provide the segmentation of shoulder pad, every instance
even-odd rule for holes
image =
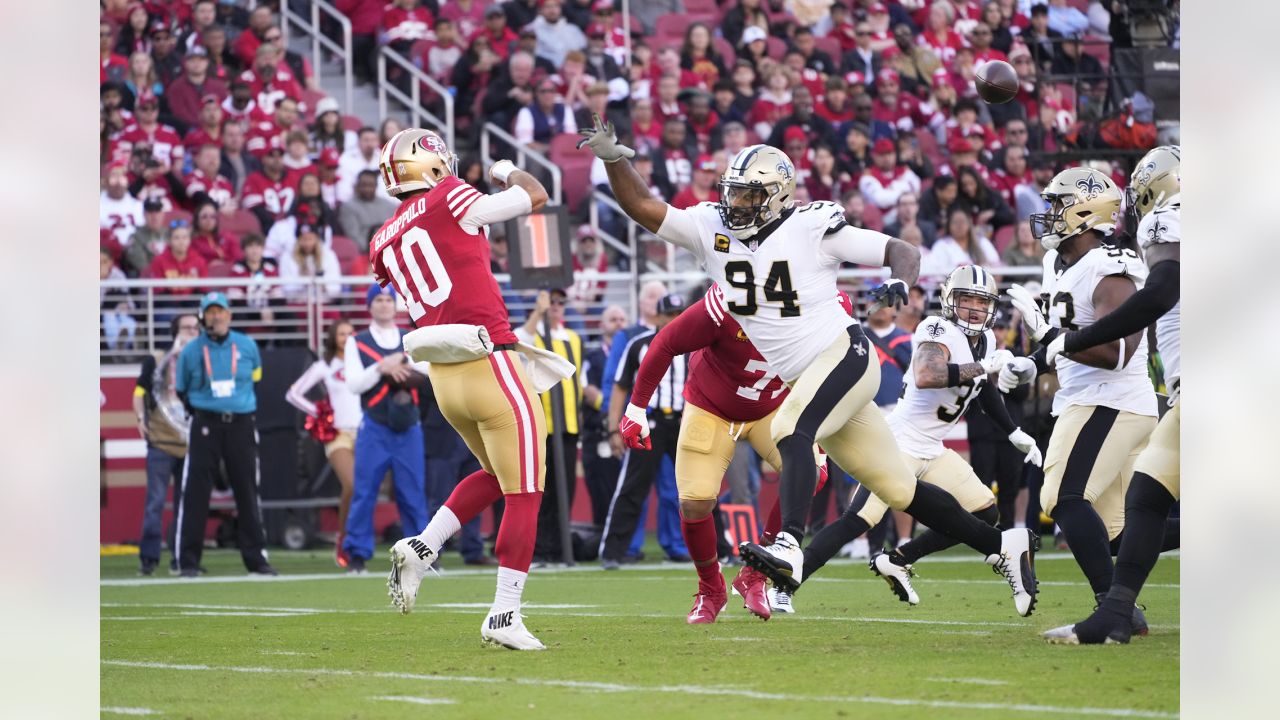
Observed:
[[[944,344],[951,329],[951,323],[939,316],[933,316],[925,319],[918,325],[913,337],[913,344],[918,345],[922,343],[933,343]]]
[[[1137,233],[1137,237],[1143,248],[1160,243],[1180,243],[1181,236],[1180,217],[1179,208],[1166,206],[1150,213],[1140,222]]]

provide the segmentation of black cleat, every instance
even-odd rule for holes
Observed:
[[[1132,613],[1130,619],[1130,634],[1136,636],[1147,636],[1149,633],[1149,627],[1144,615],[1142,607],[1134,603]],[[1101,607],[1106,597],[1106,593],[1096,593],[1095,598],[1098,604],[1094,607],[1095,615]]]
[[[1078,623],[1052,629],[1043,633],[1043,637],[1052,644],[1088,645],[1093,644],[1128,644],[1131,637],[1131,626],[1132,618],[1104,608],[1099,608],[1088,618]]]
[[[803,565],[803,554],[788,533],[781,533],[772,545],[764,547],[752,542],[745,542],[739,545],[739,554],[744,563],[768,577],[775,587],[793,596],[802,582]]]

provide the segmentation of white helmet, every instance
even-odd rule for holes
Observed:
[[[1108,236],[1113,233],[1119,220],[1121,193],[1113,181],[1104,173],[1087,167],[1074,167],[1058,173],[1042,191],[1041,196],[1049,205],[1047,212],[1031,214],[1029,219],[1032,232],[1047,250],[1056,250],[1062,242],[1090,230],[1096,230]]]
[[[1180,193],[1180,147],[1176,145],[1156,147],[1148,152],[1137,164],[1131,175],[1129,185],[1125,192],[1126,208],[1131,213],[1134,225],[1153,210],[1166,204]]]
[[[999,295],[998,287],[992,275],[977,265],[965,265],[953,270],[941,288],[941,300],[943,317],[958,326],[965,335],[978,336],[993,326],[996,318],[996,305]],[[957,304],[960,295],[971,295],[979,298],[986,303],[985,316],[981,322],[972,322],[968,319],[970,310],[961,311]]]
[[[749,239],[761,229],[779,218],[783,212],[794,206],[795,167],[785,153],[771,146],[759,144],[743,148],[735,155],[721,179],[719,211],[723,222],[739,239]]]

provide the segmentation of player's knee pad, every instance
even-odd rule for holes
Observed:
[[[999,511],[997,507],[993,505],[972,513],[973,515],[989,525],[995,526],[999,519]]]

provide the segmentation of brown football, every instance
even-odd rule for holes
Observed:
[[[997,60],[992,60],[978,67],[975,73],[975,83],[978,94],[986,102],[990,104],[1001,104],[1006,103],[1013,99],[1018,92],[1019,84],[1016,72],[1009,63]]]

